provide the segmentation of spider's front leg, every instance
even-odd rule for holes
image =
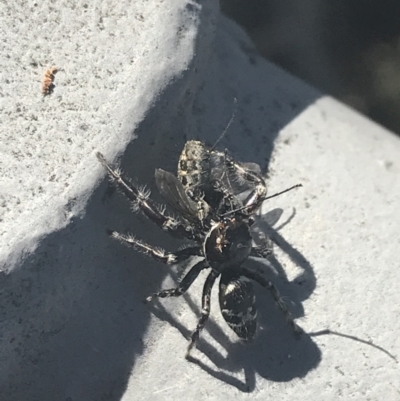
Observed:
[[[188,247],[177,251],[173,253],[167,252],[160,248],[152,246],[130,235],[124,235],[119,233],[115,231],[110,231],[110,236],[118,240],[124,244],[132,247],[136,250],[143,253],[148,256],[159,262],[170,265],[179,263],[186,260],[192,256],[202,256],[202,251],[198,246],[192,247]]]
[[[269,290],[278,308],[282,311],[285,316],[287,322],[292,328],[296,335],[299,335],[303,333],[303,329],[300,328],[295,322],[289,310],[279,294],[279,292],[272,282],[268,280],[256,272],[248,269],[242,266],[239,271],[244,276],[257,282],[262,286]]]
[[[190,358],[190,352],[194,346],[199,337],[199,335],[209,317],[210,313],[211,301],[211,291],[216,279],[219,275],[221,274],[213,269],[208,276],[205,283],[203,288],[202,301],[202,307],[201,316],[198,322],[197,326],[195,330],[192,334],[191,339],[185,356],[186,360]]]
[[[248,168],[243,164],[237,162],[229,155],[226,149],[224,155],[225,164],[228,170],[233,173],[236,180],[240,183],[245,183],[253,188],[248,196],[244,202],[245,209],[247,213],[254,213],[261,205],[260,201],[265,197],[267,193],[267,189],[265,181],[261,174],[252,169]]]
[[[143,188],[139,188],[123,179],[119,171],[112,168],[107,162],[102,154],[99,151],[96,155],[101,164],[106,168],[110,176],[126,196],[132,203],[135,209],[139,209],[144,214],[152,221],[164,230],[168,232],[172,235],[179,238],[185,238],[194,239],[193,231],[194,231],[193,227],[188,224],[184,224],[169,216],[165,215],[164,211],[153,203],[149,197],[150,195],[150,191]]]
[[[261,175],[261,170],[257,164],[253,163],[243,164],[236,161],[229,155],[228,150],[225,150],[223,155],[225,164],[229,171],[235,174],[237,179],[241,182],[245,183],[246,182],[255,186],[260,185],[266,187],[265,181]],[[257,172],[255,169],[247,167],[250,164],[258,167]]]
[[[242,205],[234,195],[232,191],[229,190],[220,179],[214,179],[212,182],[212,187],[216,194],[219,194],[219,198],[218,205],[216,209],[218,215],[220,215],[227,212],[238,208],[242,206]]]

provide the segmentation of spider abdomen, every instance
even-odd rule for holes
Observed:
[[[256,332],[257,318],[256,299],[252,282],[245,277],[228,270],[221,274],[219,286],[219,301],[222,314],[229,327],[241,338],[245,340],[249,340],[253,338]]]

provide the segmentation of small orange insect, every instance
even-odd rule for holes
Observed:
[[[45,95],[49,95],[52,91],[54,87],[53,83],[54,79],[54,75],[57,71],[57,69],[54,65],[53,67],[49,68],[45,71],[44,76],[42,82],[42,94]]]

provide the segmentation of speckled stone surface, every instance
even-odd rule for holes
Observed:
[[[2,211],[1,254],[4,272],[0,275],[0,392],[3,400],[100,400],[253,399],[305,400],[400,399],[399,365],[384,352],[365,343],[333,335],[314,335],[326,328],[376,344],[396,356],[400,347],[398,250],[400,245],[398,206],[400,202],[400,140],[396,136],[261,59],[244,33],[236,25],[220,16],[215,2],[109,2],[95,8],[84,2],[2,5],[1,97],[0,152]],[[266,292],[258,290],[259,336],[250,344],[241,343],[226,325],[218,309],[217,290],[213,292],[211,318],[193,355],[198,363],[184,361],[188,337],[197,323],[204,274],[184,297],[144,306],[142,299],[163,287],[170,287],[182,274],[182,268],[162,266],[108,238],[107,228],[130,233],[171,251],[182,245],[142,217],[132,213],[124,197],[110,187],[94,154],[99,149],[111,160],[119,154],[122,170],[140,183],[148,184],[156,201],[162,201],[154,186],[154,168],[176,172],[177,159],[185,141],[196,137],[212,145],[228,123],[234,108],[234,97],[238,99],[235,120],[218,147],[227,148],[236,159],[258,163],[267,176],[270,194],[300,182],[304,187],[264,203],[263,213],[279,207],[284,212],[270,234],[275,243],[275,258],[263,267],[267,275],[274,281],[306,335],[296,341]],[[53,64],[58,67],[53,94],[43,97],[41,93],[42,72]]]

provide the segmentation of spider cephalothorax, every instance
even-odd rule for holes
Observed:
[[[191,245],[174,253],[168,253],[132,237],[112,232],[113,237],[160,262],[168,264],[176,264],[193,256],[202,257],[186,274],[176,288],[163,290],[148,297],[147,302],[156,297],[179,296],[186,292],[202,270],[211,269],[203,287],[201,316],[189,344],[186,356],[187,358],[210,314],[210,299],[211,291],[216,279],[220,276],[219,289],[219,301],[222,314],[229,327],[241,338],[247,340],[252,339],[256,331],[256,306],[252,280],[267,288],[295,332],[300,333],[301,329],[296,324],[274,285],[262,275],[244,265],[249,256],[266,258],[270,251],[265,244],[255,245],[252,236],[251,227],[254,221],[252,216],[256,213],[265,199],[267,192],[265,182],[259,171],[259,167],[253,163],[243,164],[234,161],[227,152],[218,152],[198,141],[187,141],[179,159],[177,177],[170,173],[160,169],[156,170],[155,176],[157,187],[169,205],[179,213],[179,218],[174,218],[166,214],[164,209],[156,206],[149,197],[149,191],[142,189],[123,179],[119,171],[112,168],[99,152],[97,158],[106,168],[112,179],[135,206],[135,210],[139,210],[164,230],[174,236],[192,241]]]
[[[222,273],[225,269],[241,265],[250,255],[252,247],[252,239],[248,222],[244,220],[240,220],[233,218],[226,218],[212,226],[205,239],[203,251],[206,259],[210,267]]]

